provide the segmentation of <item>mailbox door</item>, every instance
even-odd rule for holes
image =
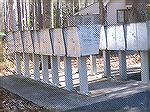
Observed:
[[[144,23],[137,23],[137,34],[138,46],[138,50],[148,50],[148,38],[147,33],[148,35],[147,31],[147,27],[146,22]]]
[[[99,54],[99,50],[100,36],[100,32],[101,26],[99,25],[85,25],[83,26],[78,26],[78,34],[80,42],[81,54],[83,56],[95,54]]]
[[[16,52],[18,52],[22,53],[23,51],[23,46],[22,41],[21,32],[19,31],[14,33],[15,42],[15,46]]]
[[[63,56],[65,56],[66,52],[65,54],[65,48],[63,36],[62,29],[60,28],[56,28],[58,29],[52,29],[51,34],[51,36],[53,40],[52,42],[53,42],[54,55]]]
[[[124,30],[123,25],[118,25],[120,26],[116,26],[116,34],[117,48],[115,49],[124,50],[125,50],[125,43]]]
[[[123,25],[118,25],[120,26],[111,26],[107,28],[107,35],[108,49],[111,50],[125,50],[125,41],[124,34]]]
[[[107,35],[108,49],[111,50],[116,50],[117,46],[116,35],[116,27],[114,26],[109,26],[111,27],[107,27]]]
[[[104,28],[104,26],[101,27],[100,40],[100,50],[105,50],[107,48],[106,41],[106,36]]]
[[[34,53],[36,54],[40,54],[40,42],[39,37],[37,31],[32,31],[32,37],[33,45]]]
[[[81,56],[80,51],[80,45],[78,33],[77,31],[77,27],[68,27],[64,29],[64,34],[65,40],[67,51],[67,56],[70,57],[80,57]]]
[[[52,55],[53,54],[52,50],[52,46],[50,36],[49,29],[43,29],[45,30],[40,30],[39,32],[40,46],[40,53],[43,55]]]
[[[147,27],[146,23],[136,23],[132,24],[129,24],[127,27],[127,49],[130,50],[148,50],[148,38],[147,33],[148,35],[147,31]]]
[[[135,23],[133,24],[128,24],[127,27],[127,50],[137,50],[138,49],[137,36],[136,24]]]
[[[14,37],[12,32],[8,32],[10,33],[7,33],[6,38],[6,44],[9,55],[10,54],[15,52],[15,42]]]
[[[23,37],[24,51],[26,53],[33,53],[33,47],[31,35],[30,31],[25,31],[21,33],[23,33]]]

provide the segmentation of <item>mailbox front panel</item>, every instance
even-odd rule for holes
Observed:
[[[8,34],[7,32],[6,39],[6,44],[9,55],[10,54],[15,52],[15,41],[13,35],[12,31],[11,33],[10,31]]]
[[[43,29],[45,30],[41,30],[37,33],[39,33],[40,45],[40,53],[43,55],[52,55],[53,54],[52,50],[52,46],[50,36],[49,29]]]
[[[33,53],[33,47],[31,35],[30,31],[25,31],[21,33],[23,33],[23,37],[24,51],[26,53]]]
[[[118,25],[120,26],[111,26],[107,28],[107,38],[108,46],[108,50],[125,50],[125,41],[124,34],[123,25]]]
[[[67,50],[67,56],[70,57],[77,57],[81,56],[80,49],[80,45],[79,38],[78,34],[77,29],[76,27],[66,27],[68,28],[64,29],[64,33],[66,46]]]
[[[148,50],[148,40],[147,31],[147,27],[146,23],[135,23],[133,24],[129,24],[127,27],[127,50]]]
[[[99,50],[100,38],[100,32],[101,26],[99,25],[84,25],[82,26],[78,26],[78,34],[80,42],[81,54],[83,56],[97,54],[99,54]]]
[[[137,34],[138,46],[138,50],[148,50],[148,38],[147,33],[148,35],[147,31],[147,27],[146,22],[144,23],[137,23]]]
[[[127,25],[127,50],[137,50],[138,48],[137,37],[137,33],[136,24],[131,24]]]
[[[23,46],[22,41],[21,32],[19,30],[18,32],[14,32],[15,44],[16,52],[18,52],[22,53],[23,51]]]
[[[101,27],[100,40],[100,50],[105,50],[107,47],[106,40],[106,36],[104,28],[104,26]]]
[[[58,29],[53,29],[51,33],[51,36],[53,40],[53,43],[54,55],[63,56],[65,56],[66,52],[65,54],[65,48],[63,36],[62,31],[62,29],[58,28],[60,29],[56,28]]]
[[[40,54],[40,42],[39,37],[37,31],[32,31],[32,35],[33,45],[34,53],[36,54]]]

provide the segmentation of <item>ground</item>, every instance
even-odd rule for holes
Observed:
[[[33,103],[17,95],[12,93],[5,89],[0,87],[0,112],[48,112],[48,110]]]

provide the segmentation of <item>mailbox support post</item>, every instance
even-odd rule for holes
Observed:
[[[47,55],[43,55],[41,56],[42,62],[42,69],[43,81],[47,83],[49,83],[49,77],[48,64],[48,56]]]
[[[88,84],[87,71],[86,58],[87,57],[79,57],[78,60],[79,73],[80,87],[80,92],[81,94],[85,94],[88,95]]]
[[[51,63],[52,68],[51,66],[52,72],[52,80],[53,84],[58,85],[59,85],[59,81],[58,68],[58,60],[57,56],[53,56],[52,54]]]
[[[15,54],[16,64],[16,71],[17,75],[21,75],[21,58],[20,53],[16,52]]]
[[[119,53],[119,71],[121,80],[127,80],[127,73],[126,60],[126,51],[122,50],[120,50]]]
[[[142,82],[146,84],[149,84],[150,82],[150,73],[149,75],[150,71],[150,65],[149,67],[150,62],[150,51],[141,51],[141,74]]]
[[[39,67],[39,58],[40,58],[38,54],[33,54],[33,58],[34,68],[34,79],[36,80],[40,80],[40,76]]]
[[[90,59],[91,67],[91,74],[96,75],[97,71],[96,62],[96,56],[94,56],[90,55]]]
[[[29,64],[29,59],[30,57],[28,53],[23,53],[24,66],[24,76],[26,77],[30,77]]]
[[[64,59],[65,71],[65,79],[66,89],[69,90],[73,90],[73,83],[72,74],[72,70],[71,57],[66,57],[65,55]]]
[[[108,77],[109,79],[111,77],[111,73],[110,62],[110,55],[109,51],[105,50],[103,52],[104,66],[104,75]]]
[[[61,68],[60,63],[60,56],[57,56],[58,64],[58,70],[62,69]]]

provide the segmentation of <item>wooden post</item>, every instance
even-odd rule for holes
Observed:
[[[150,71],[150,64],[149,66],[150,62],[150,52],[148,51],[142,51],[140,52],[141,54],[141,74],[142,82],[146,84],[149,84],[150,82],[150,73],[149,75]]]
[[[52,54],[51,63],[52,68],[51,66],[52,72],[52,80],[53,84],[58,85],[59,85],[59,81],[58,68],[58,63],[57,56],[53,56]]]
[[[47,55],[43,55],[41,56],[42,64],[42,70],[43,80],[44,82],[49,83],[49,77],[48,64],[48,56]]]
[[[79,73],[80,87],[80,92],[81,94],[85,94],[88,95],[88,91],[89,93],[88,88],[88,84],[87,71],[86,58],[87,57],[79,57],[78,60],[79,69]]]
[[[39,67],[39,58],[40,58],[38,54],[33,54],[33,58],[34,68],[34,79],[36,80],[40,80],[40,76]]]
[[[105,50],[106,51],[103,51],[104,65],[104,75],[108,77],[109,79],[111,77],[111,73],[110,62],[110,55],[109,51]]]
[[[24,76],[26,77],[30,77],[29,64],[29,58],[30,58],[28,53],[23,53],[24,66]]]
[[[122,51],[124,50],[120,51],[119,52],[119,71],[121,79],[122,80],[127,80],[127,73],[126,60],[126,51]]]
[[[15,54],[16,64],[16,73],[17,75],[21,75],[21,58],[20,53],[16,52]]]
[[[72,74],[72,70],[71,57],[66,57],[65,55],[64,59],[65,71],[65,79],[66,89],[69,90],[73,90],[73,83]]]
[[[97,71],[96,62],[96,56],[94,56],[90,55],[90,61],[91,65],[90,63],[91,67],[91,74],[96,75]]]

